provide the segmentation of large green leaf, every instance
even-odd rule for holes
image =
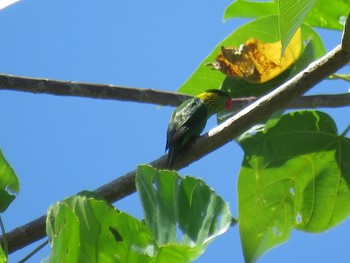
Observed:
[[[245,0],[237,0],[232,3],[225,9],[224,16],[224,20],[231,18],[258,18],[264,16],[270,15],[274,15],[278,14],[278,6],[276,2],[275,1],[261,2]]]
[[[298,0],[294,1],[286,0],[278,0],[278,4],[279,12],[278,11],[279,21],[278,25],[279,29],[280,37],[282,44],[282,54],[283,54],[290,41],[299,27],[300,27],[304,19],[309,12],[317,0]]]
[[[168,263],[189,262],[200,255],[211,240],[223,232],[230,226],[232,218],[227,205],[210,189],[201,181],[190,177],[181,180],[176,174],[167,176],[168,171],[159,172],[148,166],[139,166],[138,171],[138,186],[140,193],[144,198],[143,202],[146,214],[146,222],[150,229],[143,223],[124,213],[118,211],[94,193],[84,192],[51,206],[48,212],[46,230],[53,250],[47,262],[113,262],[146,263],[161,262]],[[182,242],[177,240],[177,235],[181,229],[183,236]],[[156,210],[150,213],[151,209],[148,205],[152,205]],[[176,191],[175,201],[171,198]]]
[[[47,223],[46,227],[48,238],[50,239],[52,250],[51,255],[47,262],[78,262],[80,252],[79,249],[80,232],[79,225],[79,219],[74,213],[72,209],[66,203],[62,203],[54,206],[50,208],[47,219]],[[84,243],[81,244],[84,246]]]
[[[294,1],[286,0],[280,0],[265,2],[261,2],[242,0],[238,0],[233,3],[226,8],[224,15],[224,19],[232,18],[245,17],[258,18],[270,15],[279,15],[278,23],[272,24],[278,27],[279,34],[279,38],[282,43],[282,54],[295,33],[297,29],[301,26],[305,18],[312,8],[317,1],[318,0],[298,0]]]
[[[0,246],[0,262],[2,262],[6,263],[7,261],[7,257],[3,250],[2,246]]]
[[[69,198],[50,207],[47,218],[46,230],[52,247],[52,252],[48,262],[136,262],[155,262],[153,256],[155,252],[154,244],[150,232],[146,226],[137,220],[128,215],[118,211],[103,200],[96,194],[88,192],[83,192],[75,196]]]
[[[285,241],[289,238],[291,230],[295,228],[304,231],[316,233],[327,230],[343,221],[350,213],[350,165],[348,161],[350,156],[350,140],[338,135],[336,127],[332,119],[324,113],[316,111],[299,111],[285,115],[279,119],[268,122],[264,131],[254,131],[253,134],[247,133],[241,137],[239,141],[245,152],[243,163],[240,173],[238,184],[239,228],[246,262],[253,262],[269,249]]]
[[[350,0],[334,0],[330,1],[326,0],[317,0],[316,3],[307,16],[305,20],[305,23],[311,26],[329,29],[343,30],[343,26],[345,22],[346,18],[350,12]]]
[[[328,29],[342,30],[346,18],[350,11],[350,0],[317,0],[313,7],[307,15],[304,21],[304,23],[310,26]],[[279,11],[278,6],[278,1],[274,0],[267,2],[258,2],[251,0],[237,0],[227,7],[224,13],[224,19],[244,17],[251,18],[257,18],[269,15],[277,15]],[[301,1],[288,1],[292,4],[299,4]],[[302,3],[306,5],[310,2],[309,1],[307,3]],[[311,4],[314,1],[310,1]]]
[[[17,177],[14,171],[5,158],[0,149],[0,212],[4,212],[15,198],[19,191],[19,182]]]
[[[145,215],[145,220],[147,225],[151,230],[159,249],[158,258],[158,262],[189,262],[193,260],[201,254],[212,239],[226,231],[231,224],[232,218],[227,204],[211,189],[201,180],[188,176],[182,179],[175,171],[159,171],[147,165],[142,165],[137,168],[136,183],[137,189],[141,199]]]

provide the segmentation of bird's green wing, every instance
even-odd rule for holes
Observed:
[[[193,98],[186,101],[173,112],[171,119],[169,123],[167,134],[167,142],[166,149],[171,148],[176,142],[181,149],[192,137],[196,137],[200,135],[204,128],[206,124],[207,120],[207,108],[205,104],[201,100],[196,98]]]

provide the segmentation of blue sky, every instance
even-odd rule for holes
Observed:
[[[15,75],[63,80],[90,82],[174,91],[188,78],[198,65],[221,40],[246,20],[234,20],[223,23],[223,10],[232,1],[226,0],[217,2],[211,1],[122,1],[108,0],[102,1],[84,0],[23,0],[0,11],[0,72]],[[20,194],[3,216],[6,229],[10,230],[45,214],[49,205],[82,190],[92,190],[136,168],[138,164],[150,162],[164,153],[165,135],[168,121],[173,108],[146,104],[33,94],[0,90],[0,147],[19,177],[21,185]],[[349,220],[324,234],[316,235],[293,232],[291,240],[266,254],[259,262],[343,262],[347,256],[350,225]],[[229,203],[233,214],[237,216],[236,199],[236,182],[243,153],[235,143],[231,143],[179,172],[183,175],[189,174],[202,178]],[[215,240],[196,262],[243,262],[237,226]],[[142,213],[137,195],[135,194],[115,204],[117,208],[141,219]],[[347,83],[329,82],[314,89],[312,93],[339,93],[348,91]],[[340,133],[348,123],[347,108],[339,110],[326,110],[337,122]],[[325,40],[327,51],[336,46],[340,40],[340,32],[319,31]],[[32,246],[10,255],[10,262],[16,262],[36,246]],[[38,262],[50,253],[46,247],[29,262]],[[215,126],[215,120],[210,120],[208,128]]]

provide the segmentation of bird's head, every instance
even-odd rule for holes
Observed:
[[[225,109],[230,109],[232,105],[232,101],[231,98],[228,93],[227,93],[223,91],[214,89],[210,89],[196,96],[200,99],[207,105],[208,109],[208,117],[221,111]]]

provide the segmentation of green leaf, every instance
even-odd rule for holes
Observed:
[[[295,1],[285,0],[279,0],[278,3],[279,13],[278,11],[279,21],[278,25],[279,27],[280,37],[282,44],[282,54],[283,54],[290,41],[299,27],[300,27],[304,19],[311,9],[317,0],[299,0]]]
[[[342,30],[345,23],[346,18],[350,11],[350,0],[334,0],[330,1],[326,0],[317,0],[316,3],[307,16],[304,22],[311,26],[329,29]]]
[[[312,62],[320,58],[327,53],[323,42],[321,38],[317,32],[312,28],[304,24],[302,26],[301,24],[302,36],[302,41],[306,42],[305,49],[302,54],[300,58],[296,61],[295,65],[292,67],[292,71],[300,72],[300,71],[304,69]]]
[[[47,219],[51,219],[47,223],[47,232],[49,239],[51,243],[52,252],[48,262],[78,262],[79,256],[79,242],[80,236],[79,222],[79,218],[77,217],[69,206],[63,203],[50,208]]]
[[[50,207],[47,218],[46,230],[52,247],[52,252],[48,262],[145,262],[154,262],[152,257],[155,252],[154,244],[150,232],[145,225],[128,215],[118,211],[94,193],[88,192],[83,192],[75,196],[69,198]]]
[[[330,1],[326,0],[316,0],[313,7],[311,9],[304,20],[304,23],[310,26],[328,29],[342,30],[346,19],[350,11],[350,0],[334,0]],[[273,0],[269,2],[259,2],[248,0],[237,0],[227,7],[224,14],[224,19],[245,17],[246,18],[257,18],[269,15],[279,14],[277,1]],[[304,0],[304,2],[296,1],[284,1],[288,5],[296,4],[297,5],[296,9],[301,8],[308,8],[309,1]],[[304,4],[304,7],[300,6]]]
[[[227,230],[231,223],[232,219],[228,206],[220,197],[201,180],[191,177],[181,178],[176,172],[167,170],[159,171],[147,165],[140,165],[137,170],[136,179],[136,186],[141,199],[145,215],[145,220],[146,224],[151,230],[159,248],[158,259],[162,262],[188,262],[193,260],[201,254],[209,243],[213,239]]]
[[[52,248],[52,252],[47,262],[126,262],[135,263],[189,262],[201,254],[208,243],[216,236],[222,233],[229,227],[232,218],[227,205],[208,188],[204,183],[193,178],[186,178],[182,180],[177,177],[153,176],[152,180],[157,178],[158,188],[163,190],[156,191],[167,203],[157,206],[157,197],[152,204],[160,208],[154,218],[146,217],[146,222],[152,227],[154,239],[152,233],[146,225],[128,215],[118,211],[94,193],[86,191],[69,198],[50,207],[47,217],[46,229]],[[146,166],[138,168],[138,173],[142,173],[140,181],[142,189],[152,192],[154,186],[152,182],[148,183],[148,177],[142,177],[150,167]],[[176,235],[180,229],[183,233],[183,242],[177,242]],[[176,202],[169,195],[174,189],[178,190]],[[177,210],[172,210],[172,202],[177,205]],[[174,228],[172,222],[173,216],[176,223]],[[164,174],[155,170],[150,170],[157,172],[159,176]],[[181,208],[183,204],[187,209]]]
[[[7,257],[3,250],[2,246],[0,246],[0,262],[4,262],[4,263],[8,262],[7,259]]]
[[[239,141],[245,152],[244,158],[238,181],[239,228],[246,262],[253,262],[269,249],[289,239],[291,230],[296,229],[316,233],[327,230],[343,221],[350,213],[350,193],[349,189],[350,181],[350,166],[348,162],[350,154],[350,139],[339,136],[333,120],[324,113],[316,111],[297,111],[267,123],[264,131],[258,131],[252,134],[247,133],[242,136]]]
[[[0,149],[0,212],[4,212],[15,198],[19,191],[19,182],[17,177],[14,171],[10,165],[6,160],[1,151]]]
[[[276,2],[275,1],[267,2],[260,2],[245,0],[236,0],[231,4],[227,7],[224,13],[224,20],[231,18],[238,18],[242,17],[249,18],[258,18],[264,16],[276,14],[278,14],[278,6]]]

